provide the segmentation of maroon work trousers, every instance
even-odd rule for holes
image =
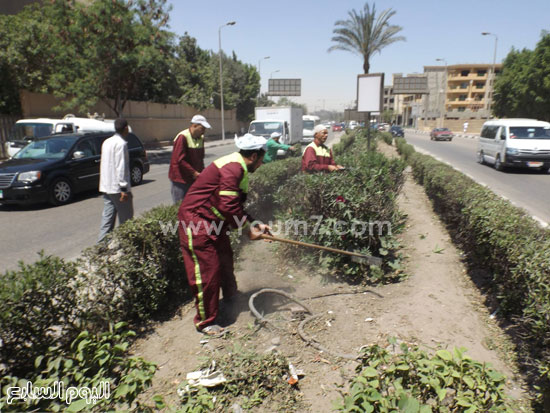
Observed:
[[[227,228],[223,228],[219,234],[211,230],[211,222],[198,217],[194,216],[190,218],[184,218],[184,223],[179,228],[180,244],[188,280],[192,292],[195,298],[197,313],[194,318],[194,323],[198,331],[209,325],[214,324],[218,313],[220,288],[222,289],[224,298],[229,298],[237,293],[237,283],[234,275],[233,260],[233,255]]]

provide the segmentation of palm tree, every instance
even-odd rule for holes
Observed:
[[[389,24],[389,20],[396,12],[391,9],[384,10],[377,18],[374,2],[371,9],[368,3],[365,3],[364,8],[358,12],[354,9],[348,12],[349,19],[336,21],[332,39],[335,44],[328,49],[329,52],[336,50],[343,50],[358,54],[363,56],[363,69],[365,74],[369,73],[370,65],[369,61],[371,56],[376,52],[380,53],[383,48],[397,41],[406,41],[405,37],[395,35],[402,30],[402,26],[392,25]]]

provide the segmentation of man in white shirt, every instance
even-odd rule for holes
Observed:
[[[133,217],[133,203],[131,189],[129,157],[127,139],[129,132],[128,122],[124,119],[120,118],[115,120],[115,135],[105,140],[102,145],[101,152],[100,175],[99,191],[103,193],[104,202],[104,206],[98,242],[101,242],[109,232],[113,230],[117,214],[119,218],[119,225]]]

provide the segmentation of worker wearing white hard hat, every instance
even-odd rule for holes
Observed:
[[[328,137],[328,129],[323,125],[317,125],[314,129],[314,140],[306,148],[302,156],[302,171],[305,172],[322,172],[320,171],[331,172],[344,169],[344,167],[335,163],[332,152],[325,144]]]
[[[278,151],[281,150],[285,151],[290,150],[295,150],[294,146],[287,145],[280,143],[281,133],[279,132],[273,132],[270,138],[267,142],[267,146],[266,153],[264,157],[263,163],[268,163],[276,160]]]
[[[233,267],[233,257],[228,230],[235,228],[246,228],[250,239],[257,240],[265,233],[269,233],[271,228],[264,224],[256,224],[254,219],[243,209],[248,191],[249,174],[261,166],[265,154],[266,142],[265,138],[247,134],[240,138],[235,138],[235,143],[239,150],[214,161],[204,170],[190,188],[179,209],[178,217],[182,225],[178,228],[182,253],[189,285],[194,295],[197,312],[194,319],[196,330],[208,335],[218,335],[224,331],[216,322],[219,306],[219,291],[222,290],[224,299],[232,299],[238,292]]]

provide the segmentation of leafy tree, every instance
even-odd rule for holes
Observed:
[[[346,20],[339,20],[335,22],[332,40],[335,44],[328,49],[329,52],[336,50],[345,50],[359,55],[363,57],[363,69],[365,74],[369,73],[370,65],[369,61],[372,55],[377,52],[381,53],[382,49],[398,41],[406,41],[405,37],[396,35],[402,30],[402,26],[392,25],[389,24],[389,20],[396,12],[391,9],[384,10],[377,18],[374,2],[371,9],[369,4],[365,3],[363,9],[358,12],[354,9],[348,12],[349,18]]]
[[[256,102],[256,106],[261,107],[267,107],[274,106],[275,104],[275,102],[268,97],[267,93],[262,93],[258,98]]]
[[[212,58],[209,52],[198,47],[196,39],[185,33],[179,40],[179,44],[176,46],[174,59],[172,63],[172,71],[175,75],[178,92],[177,102],[186,104],[194,107],[200,110],[213,106],[213,95],[218,92],[215,89],[218,70],[215,70],[211,63]]]
[[[390,123],[392,122],[394,115],[394,111],[391,109],[387,109],[382,112],[382,116],[381,117],[383,122]]]
[[[501,74],[496,78],[493,110],[497,116],[506,117],[526,117],[550,121],[550,33],[543,31],[541,38],[534,51],[525,49],[521,51],[513,49],[504,60]]]
[[[276,104],[276,106],[283,106],[298,107],[303,109],[303,114],[305,115],[308,113],[306,104],[301,104],[294,101],[286,97],[281,97]]]

